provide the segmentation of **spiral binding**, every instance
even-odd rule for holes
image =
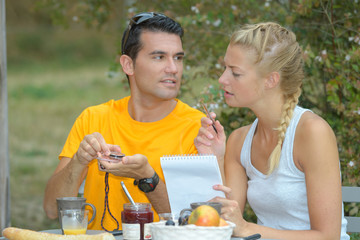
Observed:
[[[216,155],[212,154],[179,154],[177,155],[163,155],[162,159],[163,158],[167,158],[168,159],[175,160],[183,158],[192,157],[202,157],[206,158],[207,157],[212,157]]]

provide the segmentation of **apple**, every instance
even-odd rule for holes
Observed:
[[[222,217],[221,219],[220,217],[219,226],[228,226],[229,225],[226,221],[226,219],[225,221]]]
[[[197,226],[219,226],[220,218],[220,217],[216,209],[208,205],[201,205],[192,211],[191,215],[189,217],[188,223],[190,224],[194,224]]]

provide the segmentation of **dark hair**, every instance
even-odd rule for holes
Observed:
[[[123,46],[125,37],[128,30],[128,26],[123,34],[122,41],[122,47],[123,45],[122,53],[127,55],[131,57],[135,61],[138,53],[141,49],[143,45],[140,39],[141,34],[143,31],[160,32],[164,32],[178,35],[181,39],[184,33],[183,29],[179,23],[168,17],[164,15],[160,14],[156,14],[147,20],[142,22],[138,24],[132,24],[128,37],[126,41],[125,46]]]

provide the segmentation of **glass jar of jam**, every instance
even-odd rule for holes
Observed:
[[[123,234],[123,240],[138,240],[151,239],[151,231],[149,223],[153,222],[153,212],[151,209],[151,203],[136,203],[133,205],[130,203],[125,203],[123,206],[123,210],[121,214]]]

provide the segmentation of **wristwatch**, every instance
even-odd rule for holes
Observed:
[[[155,170],[153,177],[149,178],[144,178],[137,181],[138,180],[134,180],[134,185],[138,185],[138,188],[145,193],[151,192],[155,190],[156,187],[159,182],[159,177]]]

